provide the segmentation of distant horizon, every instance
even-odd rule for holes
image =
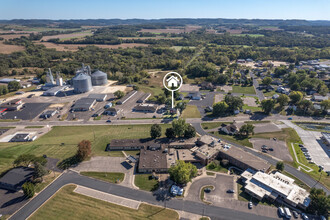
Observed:
[[[297,20],[326,21],[330,20],[330,1],[326,0],[279,0],[275,1],[259,0],[193,0],[168,0],[164,1],[144,0],[123,0],[119,1],[113,0],[95,0],[92,2],[88,0],[59,0],[55,1],[33,0],[0,0],[0,20],[5,20],[22,19],[27,20],[32,19],[45,20],[64,20],[107,19],[143,19],[198,18],[252,19],[273,20]]]

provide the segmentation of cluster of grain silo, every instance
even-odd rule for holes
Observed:
[[[84,93],[92,90],[93,86],[99,86],[106,85],[107,83],[107,74],[103,72],[98,70],[91,74],[91,70],[89,66],[84,66],[84,64],[82,64],[82,68],[78,70],[77,69],[76,76],[72,79],[72,83],[74,88],[74,92],[77,93]]]

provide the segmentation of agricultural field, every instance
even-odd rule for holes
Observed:
[[[24,51],[25,48],[23,46],[13,45],[8,45],[3,43],[3,41],[0,41],[0,55],[1,53],[4,54],[10,54],[14,52]]]
[[[75,185],[67,185],[61,189],[49,200],[34,213],[29,219],[33,220],[42,219],[106,219],[154,219],[156,220],[179,219],[179,215],[176,211],[149,205],[142,203],[137,210],[118,205],[86,196],[73,192],[76,187]]]
[[[47,36],[42,37],[41,41],[48,41],[50,39],[54,39],[58,38],[62,41],[72,39],[77,39],[82,38],[86,36],[91,36],[92,34],[91,30],[87,30],[89,31],[78,32],[67,34],[61,34],[57,35]]]

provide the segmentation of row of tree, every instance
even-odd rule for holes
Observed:
[[[185,122],[185,120],[181,118],[178,119],[173,121],[170,128],[167,128],[165,132],[165,136],[170,139],[178,137],[179,138],[183,137],[186,138],[191,138],[196,136],[196,132],[195,128],[191,125]],[[158,138],[162,136],[162,129],[160,125],[158,124],[153,124],[150,129],[150,136],[154,139]]]

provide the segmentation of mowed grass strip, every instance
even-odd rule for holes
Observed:
[[[114,172],[80,172],[80,174],[86,176],[94,178],[108,182],[113,183],[119,183],[123,181],[125,176],[125,174],[124,173]]]
[[[82,140],[90,140],[92,144],[92,156],[110,156],[114,153],[104,151],[111,139],[129,139],[146,138],[150,137],[150,129],[151,125],[103,125],[101,126],[59,126],[53,127],[51,131],[36,140],[36,141],[24,143],[0,143],[0,173],[12,167],[12,163],[20,154],[32,154],[37,156],[41,156],[45,154],[49,157],[55,158],[62,160],[73,156],[77,150],[77,144]],[[162,134],[164,137],[165,129],[172,125],[161,125],[162,129]],[[114,156],[123,156],[122,151],[117,151]]]
[[[232,88],[232,93],[236,93],[249,94],[256,94],[255,90],[253,86],[247,86],[233,85]]]
[[[186,109],[184,111],[183,109],[182,116],[184,118],[200,118],[201,116],[199,110],[198,111],[197,106],[191,105],[187,105]]]
[[[207,129],[212,129],[220,127],[222,124],[222,123],[226,123],[224,122],[204,122],[206,123],[201,123],[202,128],[206,130]]]
[[[136,175],[135,176],[135,182],[134,182],[137,187],[139,187],[139,189],[147,191],[153,191],[158,188],[158,181],[153,178],[150,178],[153,176],[150,174],[138,174]]]
[[[74,185],[68,185],[59,190],[54,196],[35,212],[29,219],[32,220],[47,219],[51,220],[64,219],[76,220],[87,219],[85,220],[94,219],[137,219],[141,220],[148,219],[160,220],[175,219],[179,219],[178,213],[172,210],[145,204],[141,204],[138,210],[132,209],[100,200],[86,196],[73,192],[76,186]]]

